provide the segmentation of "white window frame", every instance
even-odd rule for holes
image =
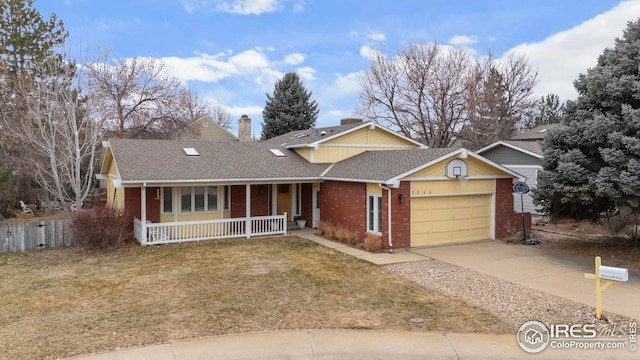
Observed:
[[[382,196],[377,194],[367,194],[367,205],[366,203],[367,219],[366,228],[367,232],[377,234],[382,234]],[[372,198],[373,200],[373,209],[372,206]]]
[[[223,188],[223,206],[222,206],[225,211],[231,210],[231,186],[229,185],[224,185]]]
[[[175,201],[174,200],[174,188],[172,187],[162,187],[161,190],[161,213],[164,214],[172,214],[174,210],[173,209]],[[171,189],[171,210],[170,208],[168,212],[165,208],[165,189]]]
[[[205,185],[201,186],[187,186],[178,188],[179,200],[179,210],[181,214],[192,214],[213,213],[218,212],[218,209],[220,209],[220,205],[219,186],[212,186]],[[204,210],[195,211],[195,188],[200,187],[204,188],[203,197],[204,195]],[[190,210],[183,210],[182,201],[182,188],[190,188],[191,204]],[[209,187],[212,187],[216,189],[216,196],[215,209],[209,209],[208,201],[208,197]]]
[[[295,197],[292,202],[292,206],[293,206],[292,212],[294,212],[294,216],[300,216],[302,211],[302,195],[301,197],[302,192],[301,188],[302,188],[301,184],[292,184],[294,185],[294,189],[293,193]]]

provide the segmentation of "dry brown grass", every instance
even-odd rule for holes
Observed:
[[[612,234],[605,225],[586,222],[563,221],[553,223],[543,226],[533,225],[533,237],[542,242],[537,247],[544,250],[572,257],[592,260],[597,256],[601,257],[603,265],[621,267],[640,272],[640,247],[635,247],[633,241],[618,234]]]
[[[508,333],[512,327],[485,311],[429,290],[370,264],[308,241],[294,238],[281,238],[223,241],[148,247],[132,247],[110,252],[88,253],[75,248],[46,250],[22,254],[0,254],[0,304],[0,359],[55,358],[216,335],[271,330],[298,329],[379,329],[495,333]],[[411,317],[425,317],[425,323],[418,325],[408,322]]]

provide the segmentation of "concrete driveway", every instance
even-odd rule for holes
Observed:
[[[442,246],[408,250],[410,253],[440,260],[500,278],[528,287],[540,290],[578,302],[590,305],[595,307],[595,281],[584,278],[584,273],[594,273],[594,260],[583,260],[554,254],[540,250],[534,245],[508,244],[498,240],[482,242]],[[640,298],[640,273],[629,271],[629,281],[614,284],[603,292],[603,310],[628,316],[634,319],[640,319],[640,308],[637,303]],[[607,265],[607,258],[602,259],[602,265]]]

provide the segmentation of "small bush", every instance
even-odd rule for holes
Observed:
[[[332,240],[336,240],[337,238],[337,230],[338,230],[336,226],[329,222],[321,222],[318,227],[318,234],[323,236],[328,239]]]
[[[335,233],[335,240],[353,246],[358,244],[359,240],[358,235],[356,232],[344,227],[337,227]]]
[[[382,248],[382,239],[381,235],[373,234],[368,232],[364,240],[364,248],[366,251],[373,252],[377,252],[381,250]]]
[[[93,208],[87,209],[74,213],[71,224],[72,235],[77,244],[81,246],[93,249],[103,249],[122,246],[133,241],[133,222],[132,217],[127,215],[123,210],[114,208],[109,206],[101,206]]]
[[[501,240],[507,243],[518,243],[522,242],[523,239],[522,226],[518,227],[517,225],[513,225],[510,221],[506,221],[508,222],[503,226],[506,230],[507,235],[504,237],[499,240]]]

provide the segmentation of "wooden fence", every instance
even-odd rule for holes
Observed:
[[[61,220],[48,220],[28,222],[6,222],[0,223],[0,253],[9,252],[21,252],[45,248],[69,246],[73,245],[70,228],[71,219],[63,219]]]

